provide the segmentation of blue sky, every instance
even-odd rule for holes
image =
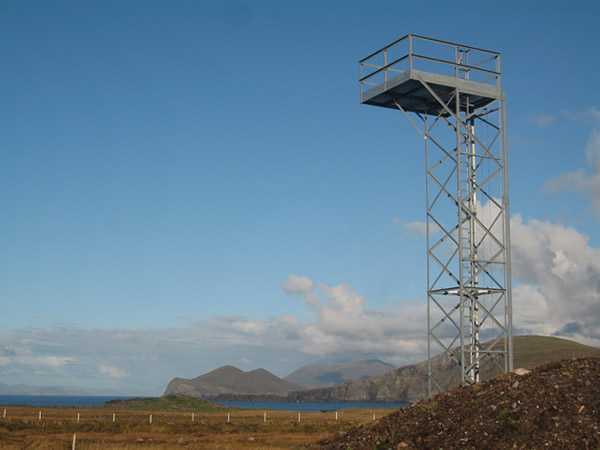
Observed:
[[[246,370],[263,367],[282,377],[309,362],[379,358],[398,365],[423,359],[426,352],[425,305],[425,242],[406,225],[424,220],[424,152],[421,138],[401,113],[359,104],[358,60],[409,32],[501,52],[503,89],[507,94],[516,327],[523,333],[555,334],[600,345],[600,94],[597,81],[600,8],[596,2],[507,2],[301,1],[229,1],[4,1],[0,6],[0,146],[2,153],[0,192],[2,201],[1,248],[0,383],[112,388],[126,394],[158,394],[173,376],[194,377],[227,363]]]

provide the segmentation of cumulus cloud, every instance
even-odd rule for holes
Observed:
[[[594,107],[592,107],[582,113],[564,113],[574,119],[585,117],[585,121],[594,125],[585,144],[585,158],[587,163],[587,167],[564,173],[547,181],[543,188],[544,192],[551,194],[559,192],[573,192],[582,194],[590,200],[592,210],[598,219],[600,219],[600,115],[600,111]]]
[[[529,119],[539,127],[544,128],[548,127],[554,123],[554,116],[550,115],[544,115],[532,113],[529,117],[531,118]]]
[[[426,236],[427,226],[426,222],[420,221],[414,221],[406,224],[402,227],[404,231],[408,236],[413,237],[422,237]]]
[[[67,356],[45,355],[36,354],[29,349],[25,348],[12,348],[6,350],[3,355],[0,355],[0,366],[9,366],[14,365],[32,367],[39,369],[46,368],[59,368],[75,361],[75,358]]]
[[[516,214],[511,221],[513,277],[522,282],[514,287],[513,298],[515,327],[522,332],[560,335],[596,345],[600,345],[600,250],[589,246],[589,238],[571,227],[534,220],[525,223],[520,215]]]
[[[420,303],[408,303],[384,309],[366,307],[366,300],[344,283],[331,287],[318,282],[318,293],[309,292],[304,295],[304,302],[317,313],[317,321],[304,324],[293,321],[295,335],[300,341],[300,350],[308,354],[322,356],[339,353],[370,355],[378,355],[382,358],[390,360],[403,358],[415,360],[424,356],[424,345],[414,345],[417,339],[422,339],[425,321],[425,306]]]
[[[37,357],[28,362],[33,365],[39,365],[51,367],[60,367],[74,361],[74,358],[68,357],[46,356],[41,357]]]
[[[303,326],[299,319],[295,316],[291,315],[287,315],[276,318],[276,322],[278,327],[283,334],[286,340],[296,340],[300,338],[301,330]]]
[[[581,122],[594,125],[600,124],[600,111],[596,106],[591,106],[582,111],[572,111],[564,110],[560,112],[569,119],[574,121]]]
[[[600,130],[594,129],[590,136],[586,145],[586,158],[591,166],[591,172],[589,176],[589,186],[588,193],[592,201],[592,207],[599,219],[600,217]]]
[[[412,221],[407,223],[402,221],[400,218],[397,217],[392,220],[392,224],[400,228],[405,236],[412,238],[421,238],[427,236],[427,223],[424,221]],[[432,226],[430,229],[430,235],[437,235],[441,233],[441,230],[436,226]]]
[[[313,282],[308,278],[303,276],[299,276],[291,274],[288,277],[287,283],[280,283],[280,287],[288,294],[296,295],[300,295],[305,294],[313,290]]]
[[[574,171],[568,172],[561,174],[557,177],[551,179],[546,182],[543,188],[545,193],[554,194],[563,191],[580,193],[585,192],[589,184],[588,175],[584,169],[579,169]]]
[[[264,333],[268,325],[264,321],[250,320],[237,320],[232,323],[232,328],[243,333],[255,335],[259,335]]]
[[[124,371],[116,367],[112,366],[103,365],[99,365],[98,367],[100,371],[101,374],[109,376],[111,378],[123,378],[128,376],[128,374]]]

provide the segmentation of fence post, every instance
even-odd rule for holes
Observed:
[[[80,421],[80,413],[77,413],[77,423],[81,422]]]
[[[5,420],[7,412],[6,408],[4,410],[3,417]]]
[[[192,412],[192,422],[196,421],[195,420],[195,414],[196,413]]]
[[[266,412],[264,412],[264,422],[266,422]]]
[[[113,413],[112,422],[115,423],[116,419],[116,413]]]
[[[302,413],[298,412],[298,422],[302,421],[301,420],[301,414]]]
[[[149,423],[152,424],[152,414],[150,414],[149,417]]]
[[[228,413],[227,416],[227,423],[230,423],[230,413]]]
[[[43,419],[42,418],[42,412],[40,409],[39,414],[39,420]]]
[[[74,434],[73,437],[72,446],[72,450],[75,450],[76,448],[76,434]]]

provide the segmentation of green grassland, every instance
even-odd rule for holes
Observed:
[[[514,367],[530,369],[553,361],[557,361],[565,359],[585,357],[600,357],[600,348],[588,346],[569,340],[555,337],[541,336],[516,336],[513,341],[514,355]]]
[[[182,395],[152,398],[138,398],[123,400],[112,400],[105,403],[107,404],[97,407],[114,410],[160,411],[197,412],[216,412],[228,409],[233,409],[217,403],[210,402],[204,399],[191,397]]]

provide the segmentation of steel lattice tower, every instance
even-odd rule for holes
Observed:
[[[501,92],[500,53],[414,35],[407,35],[360,61],[361,103],[401,110],[424,138],[426,162],[427,295],[428,360],[429,393],[442,389],[430,364],[435,349],[443,351],[458,366],[460,383],[468,385],[480,381],[480,371],[490,374],[496,369],[502,372],[513,371],[509,209],[506,120],[506,96]]]

